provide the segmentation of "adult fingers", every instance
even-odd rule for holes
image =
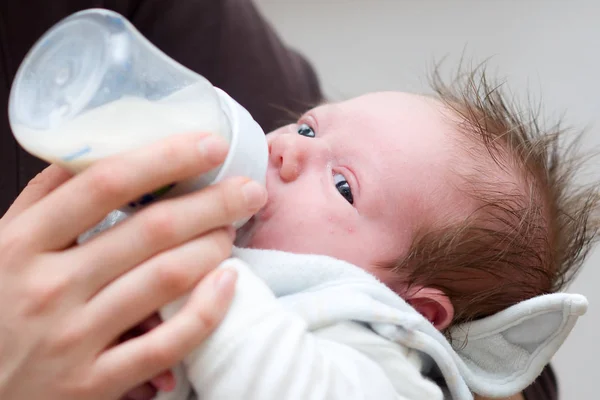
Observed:
[[[35,176],[28,184],[16,199],[11,206],[0,220],[0,230],[2,226],[47,195],[65,182],[72,176],[69,172],[56,165],[51,165]]]
[[[96,360],[95,371],[98,380],[102,382],[110,382],[123,392],[173,366],[204,341],[207,336],[215,329],[225,315],[233,297],[235,282],[237,276],[235,271],[225,268],[214,271],[196,287],[185,306],[172,318],[146,334],[118,345],[101,354]]]
[[[83,289],[89,291],[84,296],[91,296],[107,284],[138,264],[163,251],[179,245],[193,238],[220,227],[231,225],[237,220],[252,215],[263,206],[267,196],[265,189],[257,183],[245,178],[234,178],[206,188],[194,194],[157,203],[81,246],[69,250],[70,265],[85,265],[85,280],[89,285]],[[200,260],[203,254],[198,254]]]
[[[83,313],[87,319],[84,323],[94,335],[94,340],[101,347],[157,310],[188,292],[209,272],[230,256],[233,238],[226,229],[219,229],[175,248],[157,255],[108,285],[89,301]]]
[[[32,206],[29,211],[18,216],[19,225],[29,230],[30,242],[45,250],[57,250],[65,247],[76,239],[78,235],[94,226],[109,212],[145,194],[166,185],[193,177],[211,170],[224,161],[228,147],[225,141],[211,134],[195,134],[193,135],[177,135],[137,150],[100,161],[72,179]]]

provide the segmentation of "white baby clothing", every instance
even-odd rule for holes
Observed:
[[[237,269],[239,275],[234,302],[224,321],[210,338],[184,360],[185,376],[199,399],[291,400],[414,399],[444,399],[443,391],[426,376],[435,372],[443,376],[450,398],[458,400],[472,399],[471,389],[483,395],[504,396],[519,392],[534,380],[569,332],[578,316],[586,311],[587,303],[583,296],[560,294],[539,297],[517,305],[496,315],[456,329],[452,333],[455,340],[452,344],[424,318],[403,300],[374,277],[354,265],[326,256],[296,254],[267,250],[234,249],[234,257],[221,265]],[[162,313],[164,318],[170,318],[184,303],[185,297],[165,308]]]
[[[175,369],[177,384],[176,391],[158,394],[157,400],[338,400],[373,399],[382,400],[435,399],[472,400],[472,392],[491,397],[505,397],[520,391],[533,382],[566,338],[577,319],[587,311],[587,301],[582,295],[559,293],[541,296],[525,301],[491,316],[453,328],[450,342],[413,308],[373,276],[351,264],[326,256],[293,254],[279,251],[242,249],[235,248],[231,259],[226,260],[219,268],[228,267],[236,269],[239,273],[234,300],[225,318],[213,334]],[[80,238],[81,243],[121,220],[123,214],[113,213],[98,226]],[[187,301],[185,296],[160,310],[164,320],[172,317]],[[443,376],[444,391],[427,376]]]

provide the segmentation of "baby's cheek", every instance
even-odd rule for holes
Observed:
[[[321,254],[335,257],[362,267],[367,261],[365,250],[370,248],[366,244],[364,235],[366,231],[364,226],[361,223],[351,216],[345,218],[340,216],[329,215],[326,218],[325,228],[321,230],[323,237],[321,237]]]
[[[337,233],[349,234],[353,234],[360,230],[361,225],[361,221],[357,214],[353,209],[349,211],[326,214],[326,219],[328,227],[332,230]]]

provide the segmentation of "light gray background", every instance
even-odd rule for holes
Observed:
[[[313,61],[329,98],[343,99],[367,92],[382,90],[427,91],[427,73],[434,60],[450,55],[448,66],[455,65],[465,49],[469,59],[482,60],[491,56],[492,69],[505,76],[512,91],[522,96],[528,92],[543,100],[544,110],[549,119],[565,114],[568,123],[591,127],[586,146],[600,146],[600,0],[594,0],[341,0],[256,0],[263,12],[290,45],[300,50]],[[569,291],[585,294],[590,302],[590,311],[579,323],[553,362],[558,374],[563,399],[599,399],[600,374],[599,370],[600,346],[597,339],[600,329],[600,280],[600,252],[596,251],[588,261],[582,273]],[[596,160],[591,175],[600,181],[600,164]]]

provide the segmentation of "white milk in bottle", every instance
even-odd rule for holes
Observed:
[[[74,172],[80,172],[98,160],[115,154],[140,147],[165,137],[179,133],[209,132],[220,135],[230,143],[230,129],[221,112],[215,112],[213,100],[202,95],[203,85],[191,85],[160,100],[154,101],[132,96],[124,96],[119,99],[79,114],[73,119],[44,131],[38,131],[19,124],[13,124],[13,130],[23,148],[32,154],[51,163],[60,165]]]
[[[231,145],[224,164],[212,171],[187,181],[174,183],[131,203],[124,211],[130,211],[159,197],[170,197],[197,190],[227,177],[243,175],[261,183],[265,183],[268,149],[264,132],[244,108],[223,91],[213,86],[208,80],[171,59],[147,40],[122,15],[103,9],[91,9],[76,13],[55,25],[34,45],[19,68],[12,86],[9,101],[9,121],[15,137],[21,146],[37,157],[63,166],[75,173],[79,173],[100,159],[140,147],[171,135],[206,132],[222,136]]]

